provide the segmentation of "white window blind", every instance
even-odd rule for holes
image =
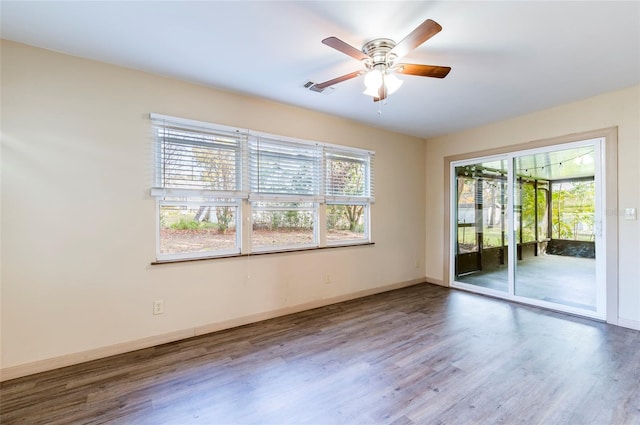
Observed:
[[[202,258],[256,252],[290,250],[328,245],[347,245],[370,241],[370,206],[373,201],[373,151],[296,139],[204,122],[151,113],[155,144],[155,184],[151,191],[157,202],[157,258],[161,261],[188,258]],[[321,211],[326,211],[326,226],[321,226]]]
[[[247,136],[242,133],[190,126],[165,120],[157,119],[153,121],[156,134],[156,188],[151,193],[157,196],[186,196],[201,195],[223,197],[247,197],[243,182],[243,146]]]
[[[325,193],[327,201],[361,201],[370,202],[374,200],[373,181],[373,154],[368,152],[360,152],[333,150],[327,150],[325,154]]]
[[[303,198],[309,200],[313,198],[320,198],[322,155],[322,147],[314,144],[307,144],[278,140],[262,137],[258,137],[249,141],[249,174],[251,198],[255,200],[269,198]]]

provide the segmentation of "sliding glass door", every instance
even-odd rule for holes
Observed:
[[[601,152],[603,143],[601,138],[563,145],[451,163],[452,234],[451,271],[454,287],[597,318],[605,318],[605,288],[601,245],[602,233]]]
[[[499,159],[460,164],[454,168],[456,187],[455,223],[457,237],[455,247],[456,251],[454,264],[457,281],[484,288],[488,291],[508,292],[508,237],[506,216],[508,196],[507,191],[507,159]]]

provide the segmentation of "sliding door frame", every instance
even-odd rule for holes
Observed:
[[[613,324],[618,324],[618,251],[617,162],[617,127],[596,130],[502,147],[450,156],[444,158],[444,222],[445,228],[443,252],[444,266],[443,274],[445,286],[451,286],[456,277],[452,275],[451,258],[451,251],[453,235],[451,221],[452,214],[451,183],[452,176],[450,163],[478,158],[493,157],[540,148],[553,148],[554,146],[600,138],[603,139],[602,160],[602,171],[601,176],[603,181],[602,190],[603,201],[602,205],[603,237],[602,246],[606,252],[605,266],[606,273],[604,277],[606,288],[606,322]]]

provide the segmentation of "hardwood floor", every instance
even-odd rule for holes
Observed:
[[[427,284],[415,286],[173,343],[9,381],[1,384],[1,424],[396,424],[640,424],[640,332]]]

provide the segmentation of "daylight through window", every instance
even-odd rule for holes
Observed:
[[[360,149],[294,139],[251,131],[155,114],[151,114],[155,139],[155,160],[156,182],[150,193],[157,199],[157,260],[170,260],[235,255],[243,253],[292,250],[306,248],[364,243],[370,242],[370,207],[373,200],[373,152]]]

